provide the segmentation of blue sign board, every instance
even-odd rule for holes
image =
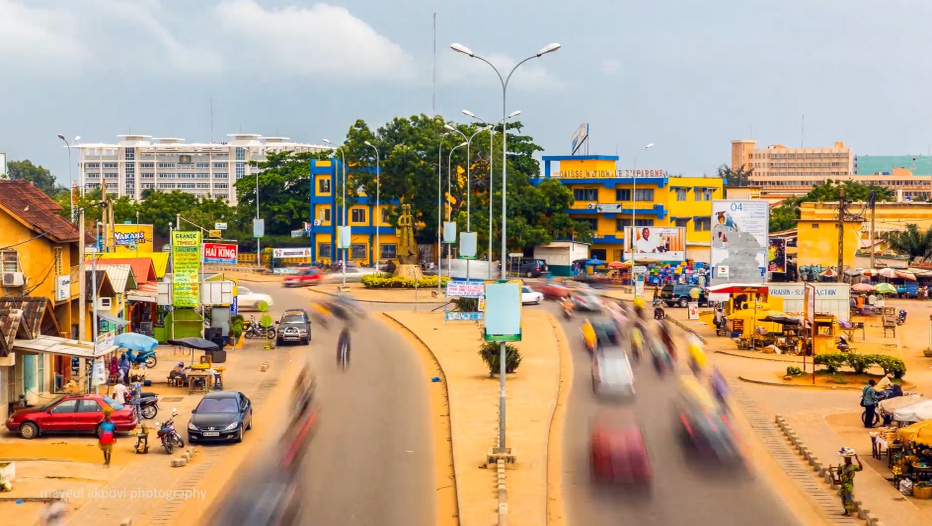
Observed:
[[[480,312],[459,312],[451,311],[445,313],[446,321],[479,321],[484,319],[484,313]]]
[[[231,316],[234,316],[238,314],[238,296],[233,296],[232,302],[231,302],[230,306],[230,310]]]

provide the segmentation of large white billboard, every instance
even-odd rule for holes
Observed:
[[[624,259],[629,260],[635,258],[639,261],[655,260],[662,262],[680,262],[685,261],[685,251],[686,237],[685,228],[679,227],[629,227],[624,228],[625,241],[624,248]]]
[[[715,269],[713,273],[712,284],[727,283],[764,283],[767,263],[769,224],[769,203],[764,200],[715,200],[712,204],[712,231],[711,264]]]

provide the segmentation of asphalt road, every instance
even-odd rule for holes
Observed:
[[[436,521],[435,466],[426,377],[418,357],[401,336],[373,319],[357,323],[352,336],[351,364],[347,371],[339,370],[336,361],[336,339],[341,327],[333,325],[326,331],[316,323],[313,327],[309,358],[317,375],[318,385],[315,398],[321,411],[320,425],[304,461],[302,524],[429,526]],[[250,283],[251,289],[273,295],[276,313],[288,308],[309,308],[311,297],[301,289],[286,289],[274,283]]]
[[[576,320],[562,322],[570,344],[574,366],[573,386],[569,395],[563,454],[564,491],[569,525],[704,526],[708,525],[723,526],[787,526],[799,524],[793,514],[786,508],[767,482],[759,479],[753,469],[725,469],[697,461],[682,444],[674,402],[678,393],[678,382],[674,376],[659,377],[648,359],[635,367],[637,395],[631,406],[640,422],[652,465],[653,481],[648,492],[637,492],[618,487],[598,487],[591,481],[589,447],[591,422],[600,408],[610,404],[598,400],[592,391],[589,355],[581,341],[580,330],[582,314]],[[556,303],[548,302],[548,308],[563,321]],[[690,374],[684,362],[677,367],[680,374]],[[680,360],[685,353],[685,345],[680,345]],[[752,441],[756,437],[743,437]]]

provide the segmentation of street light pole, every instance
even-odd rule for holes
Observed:
[[[467,142],[463,142],[450,150],[448,158],[448,202],[452,195],[451,178],[452,170],[451,165],[453,152],[460,147],[467,145]],[[448,276],[452,281],[452,262],[451,255],[452,243],[448,243],[447,246]],[[452,221],[452,203],[450,203],[450,209],[447,218],[447,222]]]
[[[634,158],[634,164],[632,176],[632,222],[631,226],[633,247],[632,248],[632,276],[637,280],[638,276],[635,275],[634,268],[636,264],[637,255],[637,251],[636,242],[637,244],[636,207],[637,200],[636,193],[636,184],[637,176],[636,172],[637,160],[637,156],[640,151],[649,149],[655,145],[650,143],[636,151]],[[637,285],[635,281],[635,294],[637,294]]]
[[[260,218],[259,207],[259,171],[256,174],[256,218],[257,222]],[[261,256],[261,238],[256,236],[257,244],[257,266],[261,269],[262,265]]]
[[[376,152],[377,172],[377,188],[376,211],[376,249],[375,253],[376,257],[376,271],[378,272],[380,268],[380,262],[381,258],[380,249],[380,239],[379,234],[381,219],[380,196],[380,157],[378,148],[373,145],[369,142],[365,140],[364,144],[373,148]]]
[[[342,174],[342,225],[345,229],[347,225],[346,206],[346,170],[345,155],[342,149],[335,146],[332,142],[327,139],[323,139],[324,142],[331,145],[332,149],[339,152],[341,156]],[[342,248],[342,288],[345,289],[346,285],[346,248]]]
[[[502,132],[503,138],[502,213],[502,268],[504,276],[505,264],[505,258],[507,254],[507,204],[506,200],[507,188],[507,105],[506,98],[508,84],[512,75],[521,65],[530,60],[558,50],[561,46],[556,43],[549,44],[533,56],[524,59],[516,64],[504,79],[496,67],[487,60],[477,55],[468,48],[458,43],[450,44],[451,49],[482,61],[489,65],[496,73],[500,80],[502,87]],[[506,453],[505,412],[506,342],[500,342],[500,401],[499,430],[499,445],[498,452],[502,454]]]
[[[442,224],[442,143],[444,138],[450,134],[445,132],[441,137],[438,148],[438,217],[437,240],[437,271],[438,283],[437,287],[438,295],[441,291],[441,256],[442,244],[441,240]]]
[[[71,212],[72,223],[77,220],[79,229],[78,254],[78,263],[79,299],[78,320],[79,324],[78,337],[80,341],[86,341],[86,287],[85,264],[85,233],[84,212],[83,208],[76,211],[74,195],[74,182],[71,170],[71,152],[72,146],[65,138],[63,134],[58,134],[58,138],[64,141],[68,149],[69,163],[69,176],[71,184],[70,192]],[[84,190],[83,175],[81,178],[80,191],[83,196]],[[76,136],[73,142],[79,141],[80,136]]]

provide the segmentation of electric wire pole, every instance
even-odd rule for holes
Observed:
[[[838,251],[837,274],[837,282],[841,283],[843,280],[843,266],[844,244],[844,223],[846,216],[846,206],[845,189],[840,187],[839,192],[838,217],[838,222],[837,226],[838,230]]]

